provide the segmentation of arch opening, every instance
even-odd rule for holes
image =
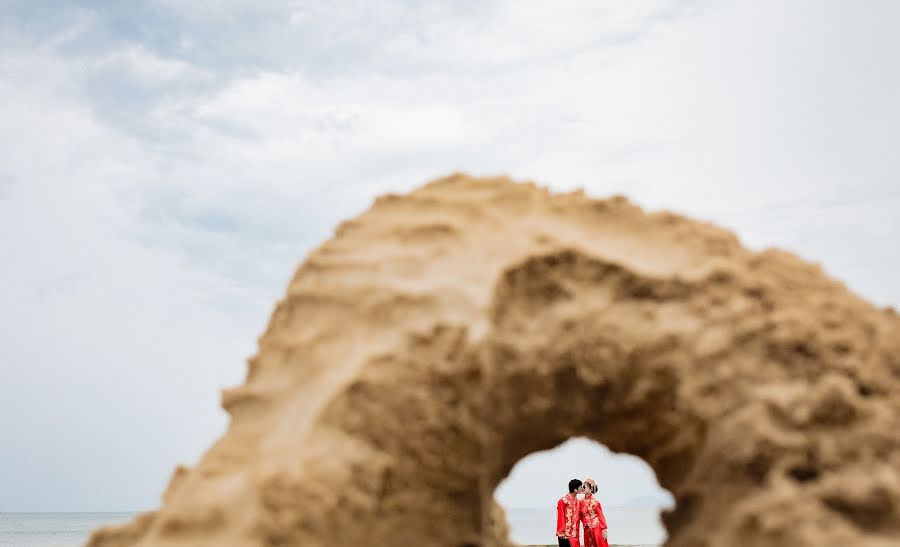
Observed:
[[[511,540],[518,545],[549,545],[555,541],[553,534],[556,522],[556,502],[566,491],[567,482],[574,477],[583,480],[588,477],[596,481],[599,489],[596,496],[601,503],[608,526],[611,545],[662,545],[666,539],[666,533],[660,517],[660,512],[674,507],[674,497],[659,485],[652,468],[639,458],[626,454],[615,454],[602,444],[584,437],[569,440],[551,449],[533,453],[521,459],[497,487],[494,494],[495,500],[504,510]]]

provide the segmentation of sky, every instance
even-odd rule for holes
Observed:
[[[175,464],[192,464],[224,430],[227,418],[218,405],[220,389],[242,382],[246,360],[294,269],[311,248],[331,235],[335,224],[364,210],[381,192],[402,192],[449,172],[510,175],[564,190],[584,187],[592,195],[624,194],[649,209],[670,209],[729,227],[752,249],[778,245],[813,261],[880,306],[900,306],[898,235],[900,223],[900,47],[896,32],[900,4],[891,0],[720,0],[668,0],[633,2],[486,0],[477,2],[339,1],[0,0],[0,438],[0,511],[111,511],[154,508]],[[554,478],[565,462],[592,462],[585,471],[633,486],[629,493],[610,493],[619,501],[661,494],[650,469],[641,462],[584,441],[523,459],[496,494],[506,506],[543,506],[564,487]]]

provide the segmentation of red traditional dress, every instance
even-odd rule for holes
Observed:
[[[570,493],[558,500],[557,507],[557,522],[556,531],[557,537],[564,537],[569,540],[572,547],[580,547],[580,543],[579,539],[580,533],[579,527],[580,509],[580,502],[574,493]]]
[[[607,528],[607,523],[600,503],[591,493],[587,493],[580,503],[580,519],[584,526],[585,547],[609,547],[608,541],[604,539],[602,534]]]

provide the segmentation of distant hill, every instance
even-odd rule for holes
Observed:
[[[646,496],[642,496],[630,499],[623,503],[612,506],[610,506],[610,509],[653,509],[673,506],[674,502],[671,496],[653,495]]]

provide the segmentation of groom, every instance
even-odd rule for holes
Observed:
[[[577,498],[577,494],[582,490],[582,481],[575,479],[571,479],[568,484],[569,493],[558,500],[557,507],[557,519],[556,534],[560,547],[580,547],[579,536],[580,502]]]

